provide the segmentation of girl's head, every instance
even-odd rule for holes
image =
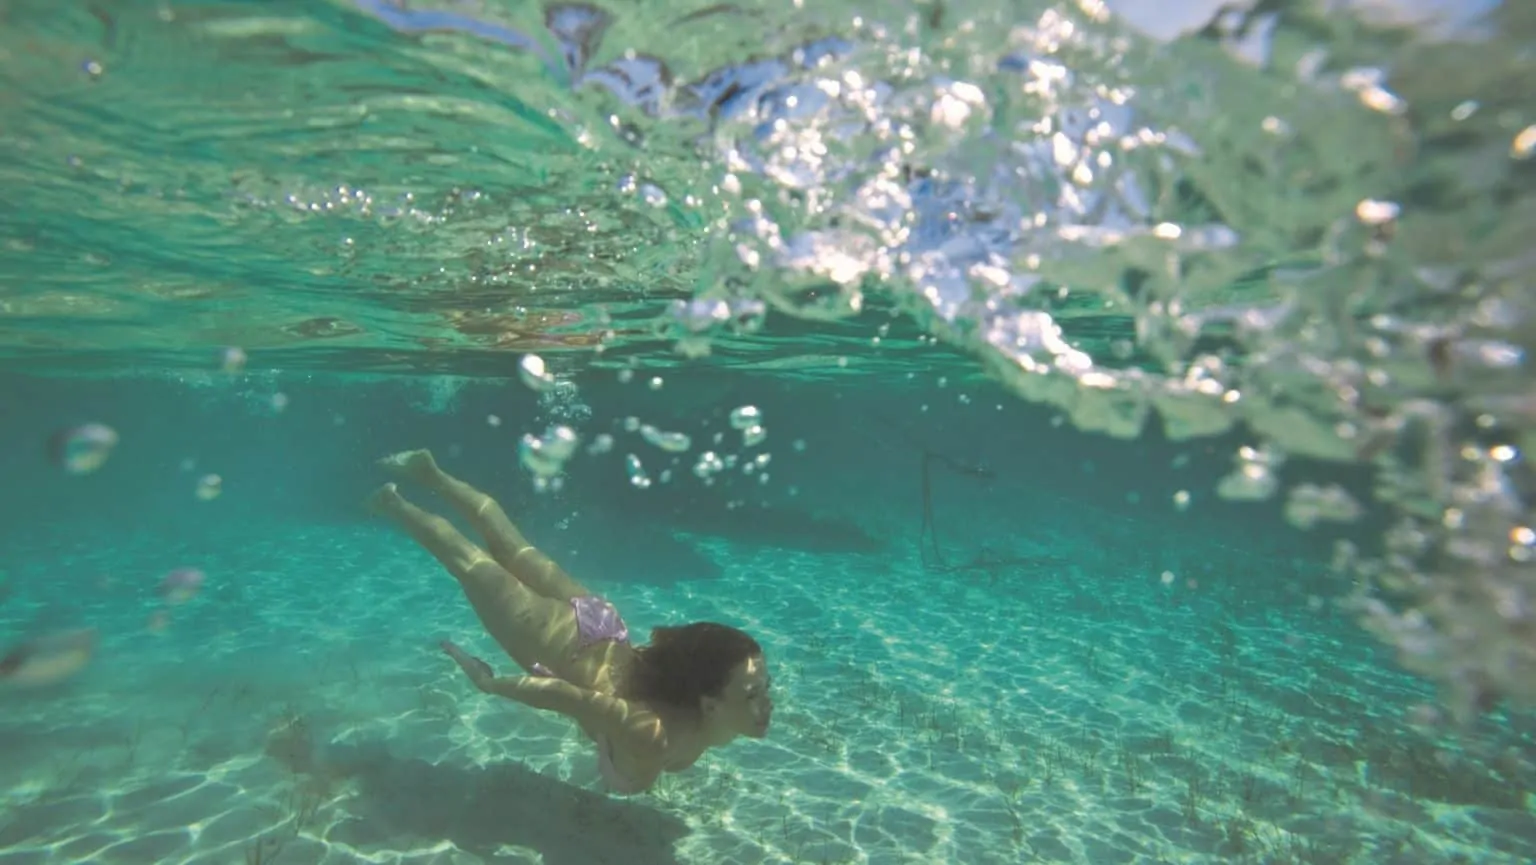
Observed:
[[[681,710],[700,722],[711,742],[722,743],[738,736],[760,738],[766,734],[773,707],[769,692],[771,682],[760,645],[742,630],[716,623],[700,622],[682,626],[653,628],[649,644],[635,648],[635,656],[620,678],[619,693],[620,697]]]

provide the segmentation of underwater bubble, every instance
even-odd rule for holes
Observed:
[[[519,363],[519,375],[524,384],[536,391],[542,391],[552,386],[555,380],[546,367],[545,361],[539,355],[530,353],[523,356]]]
[[[649,380],[648,385],[651,390],[656,391],[662,389],[664,382],[661,376],[654,376]]]
[[[279,392],[273,394],[270,400],[271,406],[275,412],[282,413],[288,406],[290,401],[288,396],[285,393]]]
[[[486,421],[489,426],[493,428],[500,428],[502,421],[500,417],[494,414],[487,414]]]
[[[222,492],[222,479],[219,475],[209,473],[199,479],[195,492],[196,497],[203,501],[210,501],[218,497]]]
[[[631,452],[626,455],[625,462],[627,475],[632,486],[638,489],[648,489],[652,484],[652,480],[646,472],[640,458]]]
[[[175,569],[165,575],[158,586],[158,592],[167,604],[177,605],[188,602],[199,593],[206,579],[204,572],[199,569],[189,567]]]
[[[1536,123],[1522,129],[1514,138],[1511,144],[1510,157],[1518,160],[1526,160],[1536,156]]]
[[[1226,500],[1236,500],[1257,501],[1266,499],[1274,494],[1277,482],[1272,473],[1264,466],[1246,465],[1226,476],[1219,483],[1217,489],[1218,496]]]
[[[642,200],[647,204],[654,207],[661,207],[668,203],[668,197],[666,193],[656,185],[647,183],[640,186],[640,195]]]
[[[21,687],[50,685],[67,679],[83,669],[93,656],[97,643],[97,631],[88,628],[53,633],[25,641],[12,647],[0,656],[0,683]]]
[[[1351,522],[1362,516],[1363,509],[1343,488],[1336,485],[1322,486],[1305,483],[1297,486],[1290,491],[1285,506],[1285,517],[1291,524],[1303,529],[1310,529],[1320,521]]]
[[[744,446],[749,447],[755,446],[763,442],[766,438],[766,431],[761,425],[754,425],[742,431],[742,438]]]
[[[1187,510],[1191,502],[1191,494],[1186,490],[1179,490],[1174,494],[1173,499],[1174,504],[1177,510],[1182,511]]]
[[[580,390],[576,384],[568,380],[561,380],[539,394],[539,407],[551,421],[574,423],[590,419],[592,412],[591,406],[581,399]]]
[[[75,475],[89,474],[100,469],[105,463],[118,443],[119,438],[115,430],[103,424],[89,423],[55,433],[49,440],[49,449],[52,460],[67,473]]]
[[[605,432],[594,437],[592,443],[588,449],[588,453],[595,455],[606,453],[610,451],[614,444],[614,438]]]
[[[557,492],[564,488],[564,482],[563,477],[559,475],[547,476],[540,475],[535,477],[533,481],[533,485],[536,492],[540,493],[551,492]]]
[[[624,368],[617,371],[617,380],[621,383],[629,383],[633,378],[634,373],[632,369]]]
[[[248,359],[246,353],[239,347],[226,347],[223,352],[221,358],[221,368],[225,373],[236,374],[244,370]]]
[[[687,434],[679,432],[664,431],[646,423],[640,427],[640,434],[646,441],[663,450],[674,453],[686,452],[691,446],[691,439]]]
[[[761,424],[762,414],[757,407],[750,405],[743,405],[733,410],[730,414],[730,422],[733,428],[740,430],[745,430]]]
[[[706,451],[700,455],[693,468],[693,473],[701,479],[708,480],[725,468],[724,463],[715,451]]]
[[[751,332],[760,328],[766,313],[766,304],[761,301],[746,299],[694,299],[690,301],[675,300],[669,308],[670,317],[690,334],[702,334],[720,326],[727,326],[740,331]]]
[[[547,479],[561,473],[565,464],[574,453],[580,438],[572,428],[562,425],[555,425],[548,428],[542,437],[526,433],[519,442],[520,463],[538,478]]]
[[[1218,483],[1217,494],[1223,499],[1237,501],[1257,501],[1266,499],[1273,495],[1277,487],[1278,482],[1274,472],[1278,462],[1264,449],[1245,446],[1240,448],[1236,457],[1237,468]]]
[[[1171,586],[1177,578],[1171,571],[1164,570],[1160,575],[1160,580],[1163,585],[1167,586]]]
[[[1358,220],[1365,225],[1374,226],[1381,226],[1396,220],[1400,214],[1401,210],[1399,205],[1392,202],[1364,199],[1357,203],[1355,213]]]
[[[1368,108],[1386,114],[1398,115],[1407,110],[1407,102],[1386,88],[1385,83],[1387,76],[1383,69],[1372,67],[1357,67],[1345,71],[1340,78],[1340,84],[1345,89],[1355,92],[1360,102]]]

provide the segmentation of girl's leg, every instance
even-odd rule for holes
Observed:
[[[428,450],[416,450],[399,453],[381,460],[381,464],[396,474],[409,478],[436,492],[461,514],[485,540],[491,557],[530,589],[547,598],[563,601],[589,594],[587,589],[564,572],[560,566],[529,543],[492,497],[443,471]]]
[[[485,629],[522,668],[532,671],[534,663],[552,664],[564,658],[576,637],[576,620],[571,605],[537,594],[459,532],[447,519],[425,511],[404,499],[393,484],[386,484],[374,493],[368,503],[374,511],[390,518],[434,556],[458,581]]]

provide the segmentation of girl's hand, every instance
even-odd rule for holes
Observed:
[[[454,660],[470,679],[477,688],[484,691],[495,678],[495,673],[491,666],[483,660],[468,654],[451,642],[445,640],[440,643],[440,648]]]

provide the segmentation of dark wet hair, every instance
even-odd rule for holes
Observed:
[[[689,625],[653,628],[649,644],[635,648],[635,653],[617,682],[617,694],[624,699],[655,703],[695,712],[699,711],[704,696],[718,697],[724,688],[732,670],[748,658],[763,654],[757,640],[737,628],[710,622],[697,622]]]

